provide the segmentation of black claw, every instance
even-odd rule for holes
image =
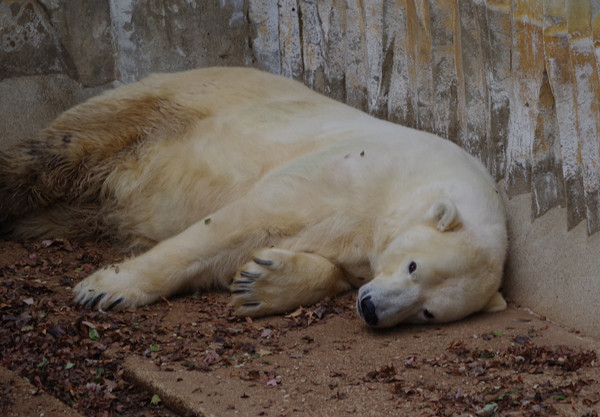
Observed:
[[[254,281],[254,279],[247,278],[243,278],[241,279],[237,279],[233,281],[233,284],[252,284]]]
[[[258,301],[251,301],[253,302],[248,302],[243,304],[243,306],[256,306],[262,304]]]
[[[94,309],[99,302],[104,298],[106,294],[105,293],[101,293],[94,297],[91,304],[89,308],[92,309]]]
[[[240,271],[240,274],[241,276],[246,278],[257,279],[261,277],[261,274],[259,273],[253,273],[245,271]]]
[[[240,293],[246,293],[250,291],[246,289],[233,289],[235,290],[231,290],[231,293],[235,294]]]
[[[111,310],[119,304],[123,302],[126,299],[122,296],[120,297],[109,305],[107,308],[107,310]]]
[[[93,309],[96,304],[104,297],[105,293],[100,293],[96,295],[90,295],[90,297],[85,299],[84,302],[81,303],[83,308],[86,309]]]
[[[259,258],[254,258],[253,261],[257,264],[265,266],[271,266],[275,263],[273,261],[261,259]]]

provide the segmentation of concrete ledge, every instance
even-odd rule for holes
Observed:
[[[600,316],[598,312],[600,292],[600,233],[588,237],[586,221],[582,222],[569,232],[566,226],[567,209],[559,208],[553,209],[540,218],[532,220],[530,216],[531,210],[531,195],[521,195],[509,199],[504,195],[507,211],[510,243],[509,256],[505,274],[504,292],[511,301],[518,303],[565,325],[576,328],[594,337],[600,337]]]
[[[242,416],[275,415],[312,416],[372,415],[375,409],[382,415],[399,415],[418,416],[435,414],[434,408],[427,408],[427,396],[415,399],[408,396],[397,403],[393,401],[389,388],[365,379],[365,375],[385,365],[394,364],[401,374],[400,383],[407,387],[420,386],[430,393],[451,385],[460,393],[460,383],[473,390],[473,378],[462,375],[449,375],[439,367],[424,365],[432,358],[439,358],[448,354],[448,347],[459,340],[477,348],[500,351],[514,344],[516,335],[532,335],[531,343],[538,346],[566,345],[571,348],[598,349],[598,341],[583,337],[524,310],[509,307],[506,311],[492,314],[477,314],[461,321],[440,326],[399,326],[392,329],[378,330],[367,328],[361,320],[331,316],[323,323],[305,328],[281,333],[272,351],[265,351],[265,357],[232,366],[216,366],[209,372],[189,368],[180,363],[154,361],[149,357],[131,356],[124,361],[125,378],[148,391],[152,395],[157,394],[165,406],[182,416]],[[581,403],[586,396],[580,395],[574,402],[564,405],[574,413],[586,409]],[[514,370],[504,368],[488,383],[495,384],[502,379],[501,375],[513,377],[519,373]],[[600,369],[596,366],[581,371],[591,380],[596,379]],[[416,356],[421,364],[416,368],[405,367],[405,360]],[[559,369],[545,371],[544,379],[558,378]],[[499,336],[486,339],[479,336],[495,332]],[[525,371],[518,375],[529,378],[533,375]],[[588,387],[597,393],[598,383]],[[414,401],[419,402],[425,408],[416,408]],[[266,381],[278,375],[271,385]],[[266,318],[263,323],[273,322],[273,318]],[[523,384],[533,384],[531,379]]]
[[[136,356],[131,356],[126,358],[123,365],[125,370],[125,378],[133,382],[148,392],[159,396],[163,404],[172,411],[179,415],[189,417],[198,417],[202,416],[211,417],[215,415],[206,413],[204,409],[199,403],[203,401],[198,399],[203,397],[189,392],[188,387],[193,384],[187,378],[184,384],[180,383],[183,380],[180,375],[194,375],[187,372],[168,372],[162,371],[150,361]]]
[[[34,417],[38,416],[51,417],[81,417],[81,415],[57,399],[44,392],[39,390],[31,384],[15,373],[5,368],[0,366],[0,392],[2,396],[2,401],[0,404],[0,414],[5,417]]]

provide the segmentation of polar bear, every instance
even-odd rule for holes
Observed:
[[[141,81],[114,89],[66,111],[37,137],[0,153],[0,232],[5,238],[24,239],[57,236],[82,239],[105,238],[143,253],[120,264],[98,270],[74,287],[74,301],[88,308],[105,309],[140,306],[180,292],[213,288],[230,289],[233,310],[238,315],[259,316],[285,312],[353,288],[360,288],[357,301],[358,314],[371,326],[392,326],[402,322],[448,322],[479,311],[500,311],[507,306],[499,290],[507,245],[505,215],[495,185],[481,164],[454,144],[433,135],[383,121],[325,97],[292,80],[253,69],[235,68],[208,68],[179,73],[153,75]]]

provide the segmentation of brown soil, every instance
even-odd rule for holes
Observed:
[[[598,342],[514,307],[501,314],[475,316],[461,322],[442,326],[403,326],[383,331],[368,328],[356,315],[354,292],[284,316],[252,320],[232,316],[225,293],[211,293],[166,300],[144,308],[104,313],[82,310],[71,303],[72,286],[99,266],[121,261],[124,256],[106,245],[50,240],[39,242],[0,242],[0,364],[31,383],[27,389],[49,394],[86,416],[160,416],[179,415],[256,416],[374,415],[429,416],[477,415],[482,416],[534,415],[597,416],[600,405],[600,370],[596,353]],[[33,409],[32,403],[20,399],[19,381],[0,372],[0,415],[40,415],[39,408]]]

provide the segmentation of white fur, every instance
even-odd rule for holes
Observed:
[[[403,321],[452,321],[481,310],[501,310],[506,304],[498,293],[507,243],[504,212],[493,182],[481,164],[454,144],[433,135],[382,121],[322,96],[293,81],[253,70],[219,68],[168,75],[157,75],[99,98],[108,102],[123,97],[149,95],[163,96],[186,109],[202,110],[208,116],[196,119],[185,131],[146,143],[136,155],[124,161],[107,178],[103,190],[115,207],[110,220],[141,242],[160,242],[144,254],[115,267],[99,270],[75,287],[75,300],[88,304],[98,293],[106,294],[95,304],[102,309],[121,298],[120,306],[138,306],[181,291],[214,286],[233,289],[232,303],[237,314],[259,315],[282,312],[370,281],[359,290],[359,311],[372,324],[387,326]],[[409,263],[416,262],[416,271],[409,273]],[[366,306],[373,309],[370,316],[363,311]],[[362,303],[368,295],[372,304]]]

